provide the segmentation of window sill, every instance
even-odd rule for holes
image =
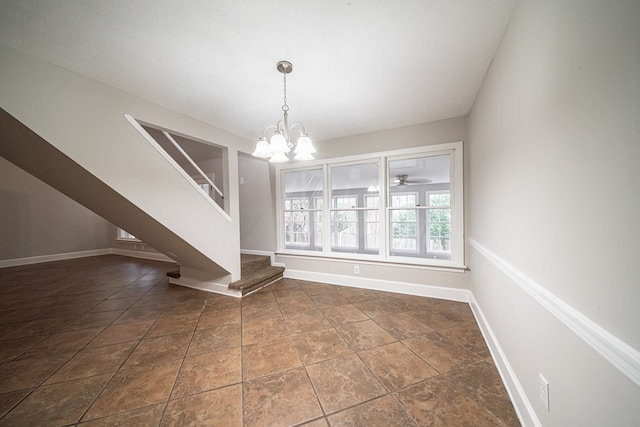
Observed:
[[[276,252],[275,255],[282,258],[301,259],[336,262],[349,263],[357,263],[363,265],[370,265],[391,267],[406,268],[422,270],[443,271],[448,272],[463,273],[468,271],[468,267],[464,265],[450,264],[445,265],[441,264],[413,263],[409,261],[396,261],[371,259],[370,257],[346,257],[337,255],[335,256],[323,254],[324,255],[312,254],[302,254],[298,252],[283,251],[281,252]]]

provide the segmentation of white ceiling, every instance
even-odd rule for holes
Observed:
[[[290,121],[301,121],[315,141],[467,115],[506,27],[516,0],[107,0],[1,0],[0,5],[0,43],[18,49],[255,141],[264,127],[281,119],[282,75],[274,68],[279,59],[292,61],[294,71],[287,78]]]

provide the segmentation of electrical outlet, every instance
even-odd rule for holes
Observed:
[[[354,266],[354,274],[360,274],[360,270],[359,266],[355,265],[357,266]]]
[[[539,374],[539,381],[540,397],[544,404],[545,408],[549,411],[549,385],[548,381],[544,378],[542,374]]]

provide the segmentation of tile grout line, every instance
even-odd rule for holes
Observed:
[[[200,310],[200,314],[196,323],[192,331],[183,356],[181,360],[180,365],[177,371],[173,382],[169,392],[167,396],[166,402],[164,402],[164,407],[158,421],[158,426],[162,423],[173,394],[175,386],[181,373],[184,362],[187,357],[188,352],[194,337],[197,330],[197,326],[199,323],[205,308],[207,304],[208,298],[206,298]],[[148,329],[151,330],[152,326]],[[159,318],[163,317],[161,315]]]
[[[89,411],[107,387],[113,380],[117,374],[122,368],[131,355],[133,354],[144,338],[144,334],[130,350],[127,355],[123,358],[122,362],[118,367],[112,374],[110,379],[105,384],[100,391],[86,408],[76,422],[78,424],[80,424]],[[83,348],[84,349],[100,335],[105,330],[110,326],[114,325],[118,318],[122,317],[120,316],[111,322],[108,326],[104,327],[102,331],[86,344]],[[147,292],[139,297],[136,301],[137,302],[153,288],[152,286]],[[149,326],[149,329],[145,332],[145,336],[149,331],[155,322]],[[125,309],[125,312],[135,304],[135,301],[129,308]],[[125,343],[116,343],[113,345],[119,345]],[[93,348],[107,347],[105,346],[99,346]],[[67,363],[76,356],[74,355]],[[108,300],[107,297],[103,302]],[[113,295],[120,291],[116,291]],[[111,415],[107,415],[106,417]],[[128,285],[124,286],[127,287]]]

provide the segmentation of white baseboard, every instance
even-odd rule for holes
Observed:
[[[83,258],[95,256],[108,255],[112,254],[145,259],[170,262],[176,262],[163,254],[152,252],[137,251],[113,248],[105,248],[92,250],[63,253],[28,257],[4,260],[0,260],[0,268],[34,264],[48,262]]]
[[[286,269],[283,277],[288,278],[311,281],[326,283],[337,285],[405,294],[463,302],[469,302],[470,291],[466,289],[462,289],[425,285],[360,277],[348,276],[325,273]]]
[[[111,248],[106,248],[104,249],[99,249],[64,253],[45,255],[19,258],[4,260],[0,260],[0,268],[17,266],[64,260],[111,254],[113,253]]]
[[[241,293],[242,292],[228,289],[228,284],[195,280],[183,276],[179,278],[175,278],[169,277],[169,283],[178,285],[199,290],[239,298],[243,297]]]
[[[489,348],[490,352],[504,384],[522,426],[542,426],[516,375],[509,362],[481,309],[477,303],[473,294],[470,294],[470,306],[480,329]]]
[[[518,286],[592,348],[635,384],[640,387],[640,352],[635,349],[606,330],[578,311],[497,255],[470,237],[469,242],[474,249],[508,277]]]
[[[155,252],[148,252],[142,251],[113,248],[111,251],[112,254],[120,255],[137,258],[152,260],[170,262],[178,262],[163,254]]]

